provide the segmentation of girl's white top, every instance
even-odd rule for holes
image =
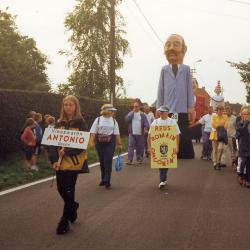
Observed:
[[[119,127],[117,121],[112,117],[108,117],[100,116],[99,119],[99,125],[98,122],[98,116],[95,120],[90,130],[90,133],[96,134],[100,134],[111,135],[111,134],[118,135],[120,134],[119,129]]]
[[[154,126],[171,126],[176,125],[176,134],[179,135],[181,133],[178,125],[176,121],[177,120],[171,119],[173,118],[168,118],[164,120],[161,118],[157,118],[159,119],[155,119],[152,123],[150,127],[149,134],[151,133],[151,127]]]

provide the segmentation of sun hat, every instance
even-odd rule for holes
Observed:
[[[102,115],[108,112],[113,112],[117,111],[116,107],[115,109],[112,104],[104,104],[101,108],[101,115]]]
[[[157,111],[162,112],[169,112],[170,108],[166,105],[162,105],[164,106],[160,106],[157,110]]]

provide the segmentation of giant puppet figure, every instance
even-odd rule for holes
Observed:
[[[161,71],[159,83],[158,87],[157,104],[157,108],[163,105],[168,105],[170,108],[170,114],[174,117],[178,119],[178,124],[181,132],[180,139],[180,143],[179,147],[178,158],[189,159],[194,158],[194,151],[188,127],[190,123],[194,122],[195,117],[194,104],[194,98],[192,78],[190,70],[190,67],[184,64],[183,63],[184,56],[187,50],[187,47],[183,38],[183,37],[177,34],[171,34],[168,38],[165,44],[164,49],[164,53],[169,64],[164,66]]]
[[[220,81],[218,81],[214,91],[216,95],[211,98],[211,106],[213,107],[213,111],[215,112],[218,105],[223,105],[224,107],[224,97],[222,95],[222,90],[221,86]]]

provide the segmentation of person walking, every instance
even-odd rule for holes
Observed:
[[[67,148],[61,147],[49,146],[49,158],[56,173],[57,186],[58,192],[64,202],[64,206],[63,213],[56,230],[56,233],[60,235],[68,232],[70,228],[69,222],[74,223],[77,218],[77,210],[79,207],[79,203],[75,201],[75,187],[78,176],[82,169],[85,164],[87,164],[87,157],[86,150],[79,149],[75,148]],[[62,102],[60,117],[58,121],[55,126],[55,128],[60,129],[72,130],[81,131],[88,131],[87,125],[81,114],[79,100],[75,96],[69,95],[64,98]]]
[[[216,109],[217,113],[212,115],[211,126],[212,124],[212,130],[210,134],[210,140],[212,140],[213,154],[213,164],[215,171],[216,169],[220,170],[221,168],[221,159],[224,148],[224,145],[227,144],[227,133],[226,133],[228,125],[228,120],[227,116],[223,114],[224,108],[222,105],[218,105]]]
[[[132,166],[133,162],[134,154],[134,150],[136,150],[136,155],[137,161],[140,165],[143,161],[144,147],[144,142],[145,138],[144,135],[148,133],[149,128],[149,124],[147,118],[144,113],[143,114],[140,110],[140,105],[141,105],[139,101],[135,101],[133,104],[133,110],[126,115],[125,119],[127,123],[128,121],[128,131],[129,135],[128,140],[128,160],[127,164]]]
[[[144,113],[148,121],[149,125],[150,126],[154,120],[155,119],[154,114],[151,110],[148,104],[145,104],[143,108]],[[149,157],[148,148],[148,134],[146,131],[144,135],[145,154],[147,158]]]
[[[32,155],[34,154],[36,143],[36,139],[33,132],[33,129],[35,125],[35,121],[31,118],[27,118],[25,122],[24,128],[22,129],[21,138],[22,144],[22,148],[25,154],[24,166],[24,170],[25,174],[27,174],[31,166]]]
[[[115,150],[116,143],[120,152],[122,149],[122,144],[120,136],[119,127],[118,123],[114,118],[114,114],[117,110],[110,104],[104,104],[101,108],[101,116],[96,118],[90,130],[91,135],[90,142],[91,147],[95,147],[96,148],[100,163],[101,177],[101,181],[99,185],[101,186],[105,186],[107,189],[111,187],[111,180],[112,166],[113,158]]]
[[[230,152],[232,167],[234,167],[235,168],[237,164],[237,155],[236,138],[236,115],[235,117],[232,113],[232,110],[230,106],[226,106],[226,108],[225,108],[228,119],[228,126],[227,130],[228,142],[228,148]]]
[[[212,129],[211,124],[211,119],[213,110],[212,107],[209,107],[208,109],[208,113],[200,118],[196,123],[190,125],[190,127],[193,127],[201,124],[204,128],[202,131],[202,150],[201,159],[206,160],[211,160],[212,148],[212,141],[208,138],[210,138],[210,134]]]
[[[242,119],[238,121],[236,126],[239,140],[239,156],[241,161],[240,162],[240,170],[238,174],[239,175],[239,179],[238,180],[241,185],[245,184],[246,186],[250,188],[250,107],[244,107],[241,112],[241,115]]]
[[[156,110],[159,112],[160,118],[154,120],[150,127],[148,138],[148,150],[150,154],[151,152],[151,127],[154,126],[176,126],[177,144],[176,152],[178,155],[179,145],[179,138],[180,130],[176,121],[177,120],[172,119],[168,117],[169,111],[170,110],[168,106],[162,106]],[[168,168],[159,168],[160,181],[159,185],[159,189],[163,189],[166,185],[167,184],[167,180]]]

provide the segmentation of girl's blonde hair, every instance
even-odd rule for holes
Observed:
[[[249,114],[250,112],[250,107],[248,106],[242,106],[240,112],[241,115],[244,110],[248,110]]]
[[[76,97],[72,95],[69,95],[64,98],[63,97],[62,103],[60,115],[59,121],[67,121],[68,119],[68,118],[64,110],[64,104],[66,101],[70,101],[74,103],[75,105],[75,110],[74,114],[73,119],[80,118],[82,118],[80,107],[80,105],[79,101]]]

